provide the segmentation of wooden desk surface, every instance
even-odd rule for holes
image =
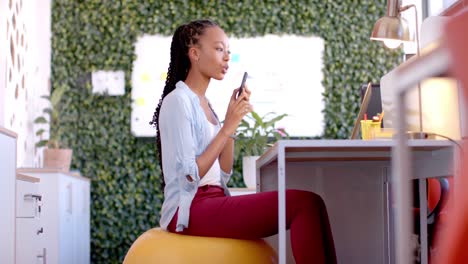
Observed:
[[[15,138],[17,138],[17,133],[13,131],[12,131],[0,126],[0,134],[2,134]]]
[[[39,173],[60,173],[66,175],[75,177],[81,179],[81,180],[90,181],[90,179],[81,175],[79,172],[75,171],[64,172],[59,169],[53,168],[18,168],[17,170],[17,174],[21,174],[24,175],[30,173],[30,174]]]

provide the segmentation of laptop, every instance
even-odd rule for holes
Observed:
[[[370,82],[362,87],[361,88],[361,103],[359,111],[351,134],[350,139],[357,139],[360,131],[360,121],[363,120],[365,115],[371,117],[378,114],[382,112],[381,100],[380,95],[380,86],[377,84],[373,84]]]

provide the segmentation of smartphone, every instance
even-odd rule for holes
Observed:
[[[244,72],[243,78],[241,83],[240,88],[238,92],[237,97],[238,97],[242,94],[245,84],[246,80],[248,76],[248,73],[246,72]]]

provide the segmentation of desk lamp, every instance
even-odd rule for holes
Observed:
[[[420,57],[420,51],[419,30],[417,9],[414,4],[403,6],[401,6],[401,0],[388,0],[387,5],[387,15],[380,18],[375,24],[370,39],[372,40],[383,41],[388,48],[396,48],[405,42],[413,42],[413,38],[410,35],[407,21],[399,14],[413,7],[415,12],[416,34],[417,57]],[[435,137],[432,133],[427,133],[423,132],[422,101],[421,97],[422,97],[420,81],[417,86],[418,90],[419,127],[419,131],[407,133],[410,138],[426,139]]]
[[[410,35],[408,24],[406,20],[400,16],[401,12],[402,12],[415,5],[409,5],[404,7],[400,7],[400,0],[388,0],[387,5],[387,14],[376,21],[370,39],[372,40],[383,41],[386,46],[393,49],[399,47],[402,42],[411,42],[414,40]]]

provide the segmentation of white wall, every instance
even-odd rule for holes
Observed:
[[[401,13],[402,17],[407,20],[409,28],[411,33],[414,37],[415,42],[411,43],[405,43],[404,46],[404,50],[405,54],[416,54],[417,52],[416,47],[416,24],[415,9],[411,8]],[[403,7],[404,6],[413,4],[416,6],[418,22],[418,27],[419,31],[421,29],[422,19],[423,18],[422,1],[420,0],[402,0],[401,2]]]
[[[38,151],[34,145],[38,140],[35,135],[36,129],[33,120],[41,113],[42,109],[47,102],[39,97],[44,94],[49,94],[50,64],[50,57],[51,51],[50,42],[51,32],[50,28],[51,0],[32,1],[20,0],[0,0],[0,101],[0,125],[14,131],[18,134],[18,167],[32,167],[41,165],[42,151]]]
[[[6,0],[0,0],[0,127],[5,127],[4,114],[5,102],[4,102],[6,87],[7,74],[6,67],[7,42],[6,33],[7,25],[6,23],[7,19],[8,1]]]

